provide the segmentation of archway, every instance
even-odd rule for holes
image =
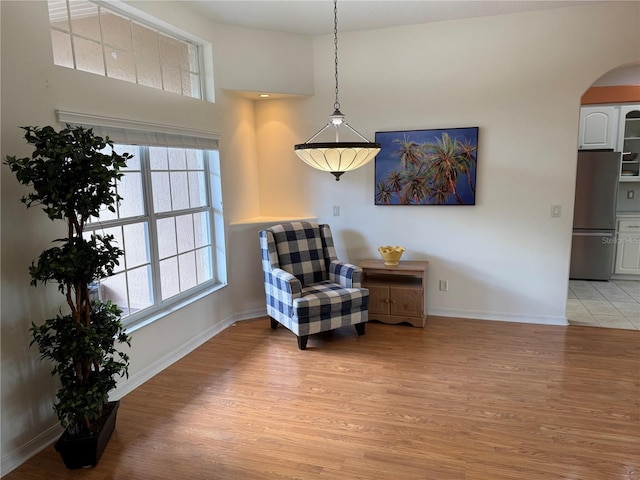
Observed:
[[[618,194],[614,202],[615,212],[613,236],[609,237],[591,236],[591,243],[597,247],[589,253],[578,253],[587,241],[579,239],[575,223],[572,247],[572,275],[579,278],[570,279],[567,306],[567,317],[570,324],[640,330],[640,325],[637,313],[640,309],[640,274],[633,268],[638,262],[632,256],[640,256],[640,245],[632,245],[640,236],[627,233],[625,229],[632,229],[636,222],[640,231],[640,63],[618,67],[603,75],[586,91],[581,100],[580,151],[591,151],[587,156],[597,156],[596,149],[610,149],[618,153],[616,167],[620,171],[612,180],[617,188]],[[597,281],[588,278],[584,271],[578,273],[579,256],[584,254],[589,261],[598,261],[593,257],[608,249],[612,258],[610,265],[611,277]],[[580,212],[580,200],[577,192],[575,211]],[[597,181],[603,182],[601,173]],[[610,159],[616,155],[608,154]]]

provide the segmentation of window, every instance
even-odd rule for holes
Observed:
[[[131,82],[195,98],[203,98],[201,87],[200,46],[192,42],[128,17],[124,14],[87,0],[48,0],[54,61],[57,65]]]
[[[87,228],[87,238],[93,233],[114,235],[117,245],[125,251],[113,276],[101,280],[93,287],[93,295],[101,300],[111,300],[122,309],[125,325],[130,325],[222,283],[216,274],[215,221],[216,214],[212,200],[219,190],[219,171],[218,151],[158,146],[115,145],[115,149],[120,153],[126,152],[133,155],[116,186],[117,191],[122,198],[114,213],[105,209],[98,218],[92,218]]]

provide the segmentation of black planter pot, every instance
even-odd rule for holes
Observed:
[[[72,469],[93,467],[97,464],[115,428],[117,412],[119,405],[119,401],[107,403],[105,410],[106,418],[102,427],[98,432],[93,435],[71,436],[66,430],[61,436],[55,444],[55,448],[60,454],[67,468]]]

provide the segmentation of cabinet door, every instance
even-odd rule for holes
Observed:
[[[617,133],[619,109],[615,106],[596,106],[592,107],[582,107],[580,113],[579,149],[613,149],[618,151],[618,142]]]
[[[365,285],[365,288],[369,289],[369,313],[374,314],[389,315],[389,288],[382,286],[373,286]]]
[[[640,178],[640,105],[622,105],[620,109],[619,138],[618,143],[619,150],[623,152],[620,181],[626,182],[631,181],[637,182]]]
[[[423,292],[421,289],[411,288],[391,288],[391,300],[390,311],[392,315],[407,316],[422,316],[423,308]]]
[[[616,259],[615,273],[624,274],[640,274],[640,232],[639,234],[620,232],[618,236]]]

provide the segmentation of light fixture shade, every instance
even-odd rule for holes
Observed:
[[[294,150],[299,158],[312,167],[322,171],[330,172],[339,180],[340,175],[346,171],[353,170],[362,166],[369,162],[380,150],[380,144],[368,142],[331,142],[329,143],[306,143],[295,145]]]
[[[334,111],[329,117],[329,122],[319,131],[304,143],[295,145],[294,150],[298,157],[313,168],[332,173],[338,181],[340,177],[345,171],[357,169],[371,160],[380,150],[381,144],[370,142],[361,134],[345,121],[345,116],[340,110],[340,104],[338,96],[338,37],[337,0],[334,0],[334,48],[335,94]],[[320,134],[330,127],[335,128],[335,142],[321,143],[312,143]],[[364,141],[361,142],[340,142],[339,133],[340,128],[351,132]]]

